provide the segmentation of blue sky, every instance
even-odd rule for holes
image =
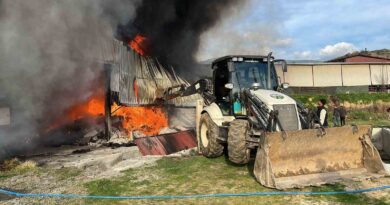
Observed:
[[[362,50],[366,48],[370,50],[386,48],[390,48],[390,0],[380,0],[341,0],[315,0],[311,1],[299,0],[292,1],[284,0],[249,0],[245,7],[235,8],[227,14],[221,23],[202,36],[202,43],[198,55],[198,59],[205,59],[211,57],[216,57],[227,54],[236,54],[241,53],[256,54],[273,51],[276,57],[288,59],[315,59],[326,60],[356,50]]]

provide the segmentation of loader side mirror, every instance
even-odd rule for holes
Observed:
[[[235,88],[234,87],[233,83],[227,83],[227,85],[226,83],[224,87],[231,90],[231,89]]]
[[[251,85],[251,89],[256,90],[260,89],[261,85],[260,87],[260,83],[254,83]]]
[[[288,67],[287,64],[286,60],[281,59],[277,59],[273,61],[279,63],[280,63],[282,68],[283,73],[284,72],[287,72],[288,69],[286,68]]]
[[[286,61],[282,61],[282,68],[283,72],[287,72],[287,65]]]

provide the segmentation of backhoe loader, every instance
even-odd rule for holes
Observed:
[[[197,105],[197,111],[199,115],[197,121],[198,150],[206,157],[218,157],[222,155],[226,146],[229,160],[237,164],[245,164],[250,161],[251,155],[255,156],[254,169],[254,176],[263,185],[271,188],[282,189],[325,184],[347,179],[360,179],[385,176],[387,173],[378,152],[371,142],[371,127],[366,125],[331,128],[325,128],[315,123],[316,114],[305,108],[283,92],[289,84],[279,82],[275,67],[276,63],[281,65],[283,72],[287,72],[287,65],[285,61],[274,59],[271,53],[266,56],[249,56],[245,55],[220,57],[212,63],[213,74],[212,79],[203,79],[198,81],[190,86],[177,86],[165,91],[163,99],[167,100],[182,96],[187,96],[197,93],[203,97],[203,102]]]

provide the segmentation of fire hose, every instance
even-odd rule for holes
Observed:
[[[131,196],[119,196],[97,195],[89,195],[67,194],[43,193],[25,193],[10,191],[4,189],[0,189],[0,194],[4,194],[9,196],[20,197],[37,197],[60,198],[77,198],[100,199],[135,200],[148,199],[180,199],[199,198],[222,197],[234,197],[257,196],[285,195],[330,195],[353,194],[357,194],[382,190],[389,189],[390,185],[386,185],[382,186],[363,189],[349,190],[338,191],[316,192],[307,192],[285,191],[256,192],[232,193],[223,193],[205,194],[183,195],[153,195]]]

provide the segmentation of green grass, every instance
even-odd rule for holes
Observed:
[[[363,194],[338,194],[334,195],[317,195],[306,197],[308,201],[310,201],[314,203],[320,201],[327,201],[336,202],[342,204],[376,204],[380,205],[383,204],[387,204],[386,199],[374,199],[367,196]],[[307,189],[311,191],[314,192],[327,192],[340,191],[344,191],[345,189],[345,185],[339,184],[335,184],[331,185],[326,185],[319,187],[315,187]]]
[[[40,176],[45,174],[49,174],[53,176],[58,180],[68,180],[73,178],[82,174],[82,170],[80,169],[71,167],[69,168],[53,169],[55,170],[45,168],[37,167],[23,167],[21,168],[17,167],[12,169],[4,171],[0,171],[0,180],[16,176],[22,176],[26,174]]]
[[[54,176],[59,180],[65,180],[73,178],[81,174],[82,172],[82,170],[77,168],[69,167],[65,167],[63,168],[54,170]]]
[[[90,182],[85,185],[90,195],[128,195],[185,195],[196,194],[219,193],[259,192],[272,191],[276,191],[262,186],[255,180],[252,173],[253,164],[246,166],[236,166],[230,163],[223,157],[213,159],[197,156],[196,157],[177,159],[178,158],[164,158],[158,161],[157,165],[155,166],[132,169],[125,171],[123,176],[112,179],[103,179]],[[125,200],[87,200],[86,204],[145,204],[149,203],[164,204],[300,204],[299,197],[304,198],[305,201],[315,203],[322,202],[350,204],[383,204],[381,200],[375,200],[361,194],[355,195],[310,196],[262,196],[240,197],[228,197],[193,199],[175,199],[153,200],[137,200],[133,201]],[[345,188],[343,185],[336,184],[315,188],[311,187],[303,189],[296,189],[288,191],[339,191]]]
[[[340,94],[332,95],[337,97],[341,102],[347,102],[357,104],[366,104],[374,102],[390,102],[390,94],[384,93],[352,93],[348,94],[342,93],[344,94]],[[322,94],[318,95],[306,94],[293,94],[290,96],[308,106],[311,107],[315,106],[315,103],[319,101],[321,99],[328,99],[332,96],[330,95],[326,95]]]
[[[181,159],[175,158],[164,158],[158,161],[156,166],[133,169],[124,172],[124,176],[113,179],[104,179],[91,182],[86,184],[89,194],[98,195],[184,195],[214,193],[233,193],[242,192],[269,191],[269,189],[263,187],[258,184],[253,177],[251,170],[254,166],[234,166],[227,162],[223,156],[214,160],[199,156]],[[264,204],[271,202],[282,202],[283,197],[277,196],[275,197],[264,197],[260,198],[256,197],[242,198],[238,197],[228,198],[188,199],[164,200],[153,200],[153,202],[158,202],[188,204],[246,204],[249,202]],[[110,203],[118,203],[122,201],[105,201],[89,200],[88,203],[97,203],[101,204]],[[139,201],[140,205],[146,201]]]
[[[375,127],[381,127],[385,126],[386,127],[390,127],[390,121],[388,118],[387,114],[383,113],[379,113],[364,111],[352,110],[354,111],[348,111],[347,117],[346,124],[353,125],[351,124],[358,125],[371,125]],[[332,114],[333,113],[329,111],[328,120],[329,127],[333,127]]]
[[[349,112],[348,113],[348,118],[347,123],[350,124],[358,124],[356,125],[363,124],[369,124],[375,126],[390,126],[390,121],[386,113],[377,113],[365,111],[351,111]]]
[[[18,172],[11,170],[13,171],[0,171],[0,180],[3,179],[19,175],[22,175],[23,173]]]
[[[363,124],[369,124],[375,126],[390,126],[390,121],[387,114],[383,111],[383,107],[386,108],[388,107],[382,102],[389,103],[390,101],[390,94],[384,93],[352,93],[348,94],[336,94],[335,96],[342,102],[346,102],[354,104],[366,105],[370,103],[375,103],[365,109],[348,109],[348,115],[346,123],[349,124],[354,124],[358,125]],[[314,108],[319,100],[323,98],[328,100],[332,97],[329,95],[320,95],[298,94],[290,95],[299,102],[303,103],[307,107]],[[329,114],[328,118],[328,122],[332,127],[332,108],[328,108]],[[327,104],[330,106],[330,103]],[[379,108],[382,106],[382,109]]]
[[[131,169],[124,171],[122,176],[91,181],[84,184],[85,194],[94,195],[134,196],[147,195],[183,195],[217,193],[232,193],[276,191],[276,190],[265,188],[256,181],[253,175],[253,163],[242,166],[233,165],[224,157],[211,159],[200,156],[192,156],[194,157],[176,158],[163,158],[156,163],[156,165]],[[376,199],[363,194],[339,194],[341,195],[289,196],[261,196],[239,197],[198,198],[194,199],[165,199],[131,200],[89,199],[76,199],[68,201],[61,199],[56,200],[57,204],[69,203],[74,204],[188,204],[296,204],[300,204],[303,202],[307,204],[317,204],[321,203],[334,204],[385,204],[389,202],[389,197]],[[7,174],[18,175],[26,175],[33,176],[37,174],[43,173],[43,176],[54,176],[53,181],[70,180],[74,180],[83,171],[76,168],[64,168],[55,170],[42,168],[37,169],[21,172],[11,171],[7,171]],[[303,189],[291,189],[285,191],[339,191],[347,189],[344,185],[339,184],[316,187],[307,187]],[[4,172],[0,172],[0,176],[4,176]],[[354,182],[357,186],[361,182]]]
[[[343,93],[345,94],[338,94],[334,95],[337,96],[342,102],[346,101],[352,103],[367,103],[379,101],[388,102],[390,102],[390,95],[387,93],[353,93],[347,94]]]
[[[0,171],[0,180],[3,179],[15,176],[27,174],[25,173],[31,173],[38,174],[40,170],[39,169],[34,162],[31,161],[21,162],[16,159],[10,159],[12,160],[7,160],[2,164],[2,168]]]

